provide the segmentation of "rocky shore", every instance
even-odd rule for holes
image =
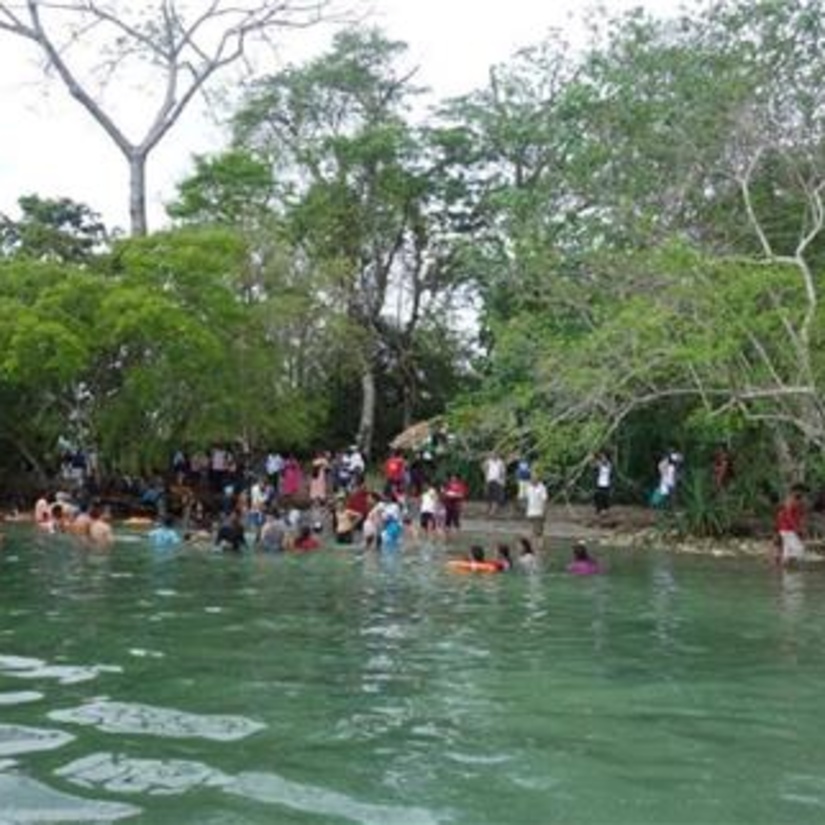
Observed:
[[[591,507],[583,505],[554,505],[549,508],[545,530],[545,545],[551,548],[569,546],[573,541],[582,540],[597,548],[622,550],[655,549],[684,554],[706,555],[717,557],[751,557],[772,560],[773,544],[771,535],[757,535],[750,537],[707,538],[687,537],[657,522],[657,513],[650,508],[626,506],[615,507],[601,517],[597,517]],[[465,510],[464,527],[468,533],[506,538],[524,535],[529,528],[525,519],[512,508],[508,508],[500,514],[489,516],[482,502],[469,502]],[[825,549],[820,543],[810,542],[810,549],[818,553]]]

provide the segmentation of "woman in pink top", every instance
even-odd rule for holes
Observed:
[[[573,549],[573,559],[567,568],[568,572],[574,575],[593,575],[601,572],[598,562],[590,556],[586,546],[583,542],[578,542]]]
[[[309,496],[312,503],[318,505],[325,504],[327,497],[327,475],[329,468],[329,461],[326,454],[320,454],[313,460],[309,490]]]
[[[281,495],[285,497],[296,496],[301,492],[303,485],[303,473],[299,463],[294,457],[290,456],[286,461],[283,468],[281,478]]]

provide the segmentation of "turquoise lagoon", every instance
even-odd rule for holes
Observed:
[[[133,536],[107,554],[88,552],[64,537],[36,537],[24,527],[11,530],[0,552],[0,823],[123,822],[180,825],[321,825],[492,825],[728,823],[825,823],[825,571],[780,573],[754,561],[606,551],[607,574],[579,580],[563,574],[566,551],[552,556],[541,575],[470,576],[447,572],[443,548],[422,546],[388,558],[347,548],[300,556],[228,556],[195,550],[158,554]]]

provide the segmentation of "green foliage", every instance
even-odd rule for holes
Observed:
[[[187,223],[219,225],[241,227],[259,222],[268,216],[273,187],[269,164],[242,150],[231,150],[215,157],[195,157],[195,171],[178,186],[178,200],[166,207],[170,216]]]
[[[68,263],[88,262],[95,253],[104,247],[108,239],[107,231],[99,216],[86,206],[66,198],[56,199],[45,199],[35,195],[27,195],[18,200],[21,217],[15,221],[0,214],[0,257],[21,257],[44,261],[56,261]]]

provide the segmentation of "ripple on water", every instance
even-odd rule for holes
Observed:
[[[226,792],[259,802],[280,805],[300,812],[344,819],[364,825],[438,825],[444,818],[424,808],[364,803],[342,793],[311,785],[290,781],[276,774],[250,772],[240,774],[232,783],[224,788]]]
[[[32,703],[43,699],[43,694],[37,691],[8,691],[4,692],[0,692],[0,706],[8,706]]]
[[[99,789],[114,793],[134,793],[154,795],[180,795],[193,789],[206,787],[220,789],[230,794],[265,804],[272,804],[311,814],[325,815],[366,825],[438,825],[443,819],[424,808],[364,803],[344,794],[319,787],[295,782],[271,773],[243,773],[237,776],[231,776],[202,763],[186,760],[161,760],[132,758],[106,753],[98,753],[77,760],[56,771],[56,775],[84,788]]]
[[[487,755],[475,753],[471,754],[467,753],[453,752],[448,752],[444,755],[452,761],[465,765],[493,766],[500,765],[512,761],[513,757],[505,754],[493,755]]]
[[[131,656],[138,658],[149,658],[158,659],[165,658],[166,654],[160,651],[138,648],[132,648],[128,651]]]
[[[240,716],[226,715],[202,715],[136,703],[126,703],[100,699],[75,708],[53,711],[48,714],[50,720],[92,726],[104,732],[113,733],[145,734],[166,738],[198,738],[226,742],[240,740],[265,728],[264,724]]]
[[[37,728],[10,724],[0,724],[0,756],[11,756],[33,752],[55,750],[71,741],[76,737],[63,731]]]
[[[38,659],[16,656],[0,655],[0,674],[23,679],[56,679],[60,684],[67,685],[93,680],[102,673],[123,673],[122,668],[118,666],[102,665],[83,666],[65,665],[50,665]]]
[[[231,782],[232,778],[215,769],[196,761],[171,759],[167,760],[132,758],[108,753],[98,753],[77,760],[55,771],[56,775],[82,787],[89,788],[98,787],[112,793],[134,793],[154,795],[178,795],[199,787],[221,787]]]
[[[0,774],[0,799],[2,803],[1,823],[19,825],[23,823],[67,822],[71,823],[112,822],[141,814],[141,809],[133,805],[78,798],[55,790],[46,785],[17,774]]]

